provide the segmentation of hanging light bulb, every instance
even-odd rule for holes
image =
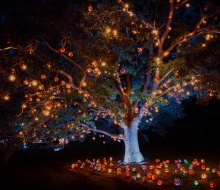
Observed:
[[[38,84],[39,83],[35,80],[33,80],[31,84],[33,85],[31,86],[37,86]]]
[[[12,73],[9,77],[9,80],[12,82],[14,82],[16,79],[15,75],[13,74]]]
[[[10,99],[9,95],[5,95],[4,98],[5,101],[8,101]]]
[[[21,67],[22,70],[26,70],[27,68],[28,67],[24,64],[22,64]]]

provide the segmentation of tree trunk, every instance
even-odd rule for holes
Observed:
[[[125,140],[124,138],[125,148],[124,163],[139,163],[145,160],[141,153],[139,148],[138,135],[138,122],[131,122],[131,123],[130,127],[125,127],[124,130]]]

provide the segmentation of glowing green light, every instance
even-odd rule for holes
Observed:
[[[194,185],[197,186],[199,185],[199,182],[198,181],[194,181]]]
[[[187,165],[189,165],[189,163],[187,159],[184,159],[184,163]]]

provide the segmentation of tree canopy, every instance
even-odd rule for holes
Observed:
[[[96,1],[86,3],[66,1],[31,1],[30,3],[17,1],[7,3],[2,7],[8,7],[9,13],[3,11],[1,17],[1,44],[0,51],[1,84],[0,88],[3,104],[17,96],[20,111],[16,113],[15,130],[24,143],[47,142],[57,140],[64,144],[67,140],[83,139],[88,133],[99,133],[109,136],[116,141],[125,140],[124,130],[131,127],[136,122],[140,129],[152,129],[162,134],[164,133],[163,127],[178,117],[182,116],[181,102],[191,96],[202,97],[206,100],[219,94],[219,65],[218,61],[219,53],[219,20],[218,15],[220,10],[214,1],[185,1],[181,0],[159,1],[137,1],[132,5],[119,0],[117,2],[105,1],[101,3]],[[15,7],[18,2],[19,9]]]

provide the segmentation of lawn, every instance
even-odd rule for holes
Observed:
[[[76,143],[67,147],[65,150],[58,152],[53,152],[45,150],[24,151],[18,152],[4,165],[2,172],[3,176],[1,179],[5,189],[103,189],[160,189],[165,190],[180,189],[184,189],[188,190],[193,189],[210,189],[209,186],[210,181],[214,181],[218,184],[216,189],[220,189],[220,179],[217,174],[213,174],[211,170],[214,168],[219,168],[220,161],[219,152],[214,150],[217,147],[210,147],[200,144],[201,147],[194,150],[194,146],[191,146],[191,149],[187,148],[189,146],[182,146],[178,145],[179,149],[177,152],[177,144],[173,145],[164,143],[160,146],[148,144],[148,151],[143,152],[145,156],[148,153],[149,162],[146,163],[147,169],[144,173],[139,165],[134,165],[129,167],[130,171],[130,177],[126,177],[125,170],[125,166],[118,165],[117,161],[124,156],[121,151],[124,146],[119,144],[115,145],[111,143],[104,145],[97,143],[85,142],[83,143]],[[176,167],[174,160],[178,159],[181,158],[184,166],[188,171],[189,165],[194,158],[197,158],[199,163],[203,157],[207,163],[202,165],[211,168],[208,172],[208,180],[201,180],[201,173],[205,171],[201,169],[201,163],[195,170],[195,175],[191,177],[180,174],[173,174]],[[155,159],[160,158],[160,163],[164,163],[161,169],[162,172],[158,179],[162,179],[164,183],[160,186],[158,186],[157,181],[153,181],[152,179],[147,179],[145,183],[141,182],[143,177],[147,177],[147,173],[155,173],[149,169],[150,164],[156,166]],[[95,158],[95,167],[99,158],[102,164],[105,156],[109,165],[110,162],[108,157],[113,156],[113,170],[111,174],[108,173],[109,166],[107,164],[105,172],[101,172],[96,169],[89,168],[91,164],[89,161],[85,162],[88,158],[92,163]],[[175,187],[173,183],[174,178],[180,178],[182,183],[180,187]],[[171,161],[167,164],[170,171],[169,174],[165,174],[164,169],[166,159]],[[141,178],[136,181],[132,180],[132,176],[137,176],[138,172],[141,174]],[[121,176],[117,175],[117,168],[121,168],[122,174]],[[70,167],[77,162],[79,167],[74,169]],[[194,180],[198,180],[199,184],[198,186],[193,185]],[[183,159],[187,159],[189,163],[185,165]],[[83,162],[85,163],[84,168],[80,168]],[[137,170],[133,172],[133,168]],[[78,163],[78,160],[82,161]]]

